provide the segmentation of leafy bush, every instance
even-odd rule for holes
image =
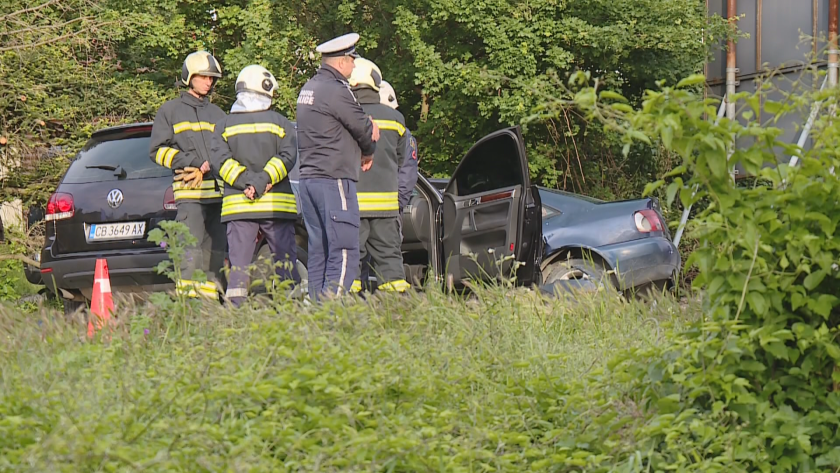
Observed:
[[[835,118],[826,113],[815,122],[813,133],[814,145],[806,152],[779,139],[783,131],[771,125],[785,115],[794,114],[820,100],[825,110],[835,110],[840,93],[836,90],[785,95],[779,102],[767,96],[768,89],[736,96],[743,104],[738,121],[713,122],[715,104],[690,90],[704,78],[695,75],[674,86],[647,92],[641,110],[628,109],[620,96],[586,87],[577,92],[577,103],[625,135],[626,143],[660,141],[665,148],[678,154],[684,161],[663,179],[649,185],[648,192],[665,185],[668,202],[678,198],[686,206],[704,198],[709,202],[693,223],[691,233],[700,243],[686,264],[699,270],[693,285],[706,291],[705,315],[665,349],[636,353],[618,364],[613,375],[628,380],[650,415],[649,424],[636,433],[640,459],[653,469],[720,471],[835,471],[840,465],[840,372],[836,368],[840,347],[837,341],[840,243],[835,234],[840,216],[840,184],[833,170],[838,164],[840,129]],[[728,172],[737,162],[757,178],[751,186],[735,186]],[[782,164],[772,169],[762,165],[775,161],[775,148],[800,157],[798,168]],[[757,119],[763,108],[764,122]],[[613,103],[602,106],[598,99]]]

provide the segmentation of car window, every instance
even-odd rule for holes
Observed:
[[[85,183],[109,181],[115,181],[119,179],[118,174],[124,169],[126,179],[160,178],[172,175],[172,171],[151,161],[149,157],[150,136],[119,134],[117,135],[91,139],[76,156],[63,179],[63,183]],[[113,170],[108,167],[117,169]]]
[[[476,148],[462,161],[454,178],[456,182],[455,191],[458,196],[471,195],[523,184],[523,179],[517,143],[511,136],[504,134],[483,143]]]

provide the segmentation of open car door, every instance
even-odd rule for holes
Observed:
[[[489,280],[516,276],[516,285],[528,285],[539,282],[539,270],[542,253],[541,203],[537,188],[531,186],[524,143],[519,126],[497,131],[481,139],[469,150],[456,169],[444,192],[443,203],[443,263],[448,283],[460,286],[466,280]]]

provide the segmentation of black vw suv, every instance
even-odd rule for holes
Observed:
[[[176,209],[172,186],[172,171],[153,162],[148,158],[151,122],[109,128],[96,131],[72,162],[56,190],[49,199],[45,213],[46,227],[45,245],[41,254],[41,278],[44,284],[64,302],[65,312],[72,312],[91,298],[96,258],[107,258],[112,288],[125,292],[162,290],[171,286],[171,281],[155,272],[156,265],[167,258],[165,250],[147,240],[148,232],[163,220],[175,218]]]

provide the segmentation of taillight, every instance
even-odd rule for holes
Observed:
[[[646,233],[663,231],[664,227],[657,213],[653,210],[646,209],[646,210],[637,211],[634,215],[636,227],[639,232]]]
[[[174,194],[172,186],[169,186],[165,192],[163,203],[163,208],[166,210],[176,210],[177,206],[175,202]]]
[[[45,218],[46,221],[52,221],[70,218],[75,214],[73,195],[66,193],[58,193],[58,192],[51,195],[47,205],[47,210]]]

